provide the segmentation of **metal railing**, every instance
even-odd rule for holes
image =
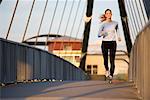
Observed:
[[[87,75],[79,68],[61,58],[58,57],[46,51],[39,49],[35,48],[25,44],[19,43],[14,42],[0,38],[0,83],[3,84],[18,82],[31,81],[38,80],[42,80],[46,79],[51,80],[85,80],[87,77]]]
[[[135,43],[132,49],[130,56],[129,73],[129,81],[133,81],[138,91],[138,93],[139,97],[143,100],[150,100],[150,75],[149,77],[150,71],[150,20],[148,23],[140,33],[137,37],[135,41]]]

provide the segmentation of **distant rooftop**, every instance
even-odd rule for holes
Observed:
[[[72,37],[66,36],[62,36],[64,37],[59,37],[49,40],[49,42],[55,42],[53,41],[58,42],[63,42],[61,41],[66,42],[66,41],[69,42],[67,41],[72,42],[82,42],[82,39],[80,39]]]

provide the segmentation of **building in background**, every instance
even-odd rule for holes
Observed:
[[[95,75],[105,75],[105,68],[103,63],[104,61],[103,62],[103,58],[102,54],[98,53],[100,54],[87,54],[86,66],[86,70],[88,74]],[[115,62],[116,66],[115,73],[114,72],[115,75],[120,74],[127,74],[128,72],[128,63],[123,60],[129,61],[129,59],[127,55],[123,54],[116,54],[116,58]]]
[[[70,62],[76,66],[78,67],[80,63],[81,54],[82,44],[82,40],[80,39],[73,38],[65,36],[64,37],[60,37],[52,39],[53,40],[48,41],[48,51],[51,52],[56,55]]]
[[[87,73],[90,75],[92,76],[90,77],[95,76],[92,78],[96,79],[99,79],[100,77],[105,75],[105,69],[104,65],[103,56],[100,49],[97,48],[100,48],[100,44],[91,44],[90,46],[89,44],[88,52],[86,60],[86,67],[85,65],[86,69],[85,67]],[[116,66],[114,74],[118,80],[118,78],[121,79],[125,79],[125,80],[127,79],[128,69],[128,64],[129,60],[128,55],[123,52],[118,52],[116,53],[116,57],[115,64]],[[97,49],[99,50],[94,50],[93,48]],[[110,68],[110,64],[109,62],[109,66]]]

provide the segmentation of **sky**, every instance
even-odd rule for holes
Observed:
[[[60,23],[61,17],[63,15],[63,11],[65,3],[66,0],[59,0],[58,5],[56,12],[51,29],[50,34],[59,34],[74,37],[77,35],[77,38],[83,38],[84,25],[84,19],[86,8],[85,10],[86,4],[86,0],[81,0],[81,2],[79,6],[79,8],[77,8],[79,1],[80,0],[74,0],[75,1],[71,15],[70,20],[69,17],[69,13],[71,10],[71,5],[73,4],[73,0],[69,0],[67,2],[64,14],[61,24]],[[105,13],[103,12],[108,8],[112,10],[113,14],[112,20],[118,21],[120,34],[121,34],[122,42],[118,43],[118,49],[121,49],[126,50],[122,27],[119,10],[117,0],[94,0],[94,4],[93,11],[91,27],[89,42],[89,44],[99,44],[101,41],[101,39],[97,37],[99,26],[100,28],[100,23],[98,18],[101,14]],[[19,3],[16,12],[13,22],[8,39],[11,40],[19,42],[22,40],[23,35],[31,7],[32,3],[32,0],[19,0]],[[0,6],[0,37],[5,38],[13,12],[15,6],[16,0],[3,0]],[[36,0],[35,3],[31,17],[28,29],[25,38],[26,39],[33,36],[37,35],[38,30],[43,12],[46,0]],[[45,34],[49,33],[49,28],[52,21],[52,17],[54,13],[54,9],[56,6],[56,0],[49,0],[42,25],[40,32],[40,34]],[[79,9],[77,13],[77,17],[74,24],[74,19],[76,15],[76,10]],[[69,24],[67,28],[67,22],[69,19]],[[59,23],[60,25],[60,29],[58,29],[59,27]],[[79,27],[79,33],[78,31],[77,33],[78,29]],[[80,23],[81,21],[81,25],[80,27]],[[64,30],[67,29],[66,31]]]

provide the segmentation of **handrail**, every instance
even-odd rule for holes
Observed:
[[[45,79],[48,80],[86,80],[87,78],[87,77],[86,73],[69,62],[59,57],[41,49],[30,46],[26,44],[14,42],[12,41],[0,38],[0,84],[14,83],[17,82],[26,82],[30,81],[39,80],[40,81]]]
[[[129,81],[135,82],[134,83],[138,91],[138,93],[139,97],[143,100],[150,100],[150,85],[149,87],[150,83],[150,79],[149,77],[150,69],[149,64],[150,66],[150,45],[149,47],[150,39],[150,20],[147,24],[138,35],[136,38],[135,42],[131,51],[130,61],[129,68]]]

